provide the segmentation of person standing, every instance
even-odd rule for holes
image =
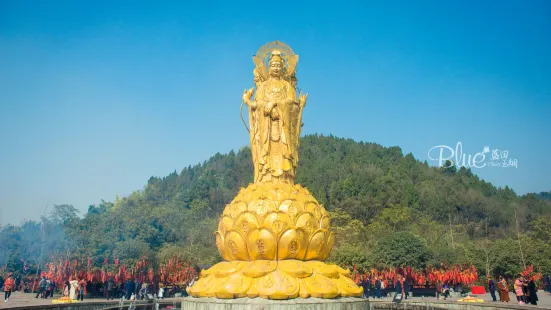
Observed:
[[[144,282],[141,287],[139,291],[139,300],[143,300],[145,298],[149,291],[148,290],[148,283]]]
[[[381,297],[381,288],[382,284],[378,276],[377,278],[376,276],[375,281],[375,294],[377,299],[380,299]]]
[[[436,287],[436,296],[437,300],[440,300],[442,293],[443,287],[441,282],[439,281],[441,280],[437,280]]]
[[[83,279],[81,279],[78,284],[79,284],[79,296],[80,301],[83,301],[84,291],[85,293],[86,281]]]
[[[45,277],[43,275],[42,278],[40,282],[39,283],[39,290],[37,294],[34,298],[38,298],[40,295],[43,299],[44,297],[45,292],[46,294],[46,289],[48,285]]]
[[[50,297],[54,298],[53,297],[56,285],[53,279],[50,282],[49,287],[50,285]]]
[[[527,285],[528,301],[526,301],[533,305],[537,305],[538,299],[539,301],[537,294],[537,288],[535,283],[533,279],[531,279],[528,283]]]
[[[514,285],[515,294],[517,299],[517,302],[522,305],[525,304],[525,299],[524,301],[525,296],[523,290],[523,282],[522,278],[520,274],[518,274],[515,280]]]
[[[46,279],[46,286],[44,294],[44,298],[47,299],[50,295],[51,292],[49,291],[51,290],[50,287],[51,280],[50,279]]]
[[[133,293],[134,295],[135,289],[135,282],[130,279],[128,279],[125,284],[126,297],[125,295],[126,300],[130,300],[130,299]]]
[[[494,302],[498,301],[497,300],[495,293],[496,288],[493,280],[489,275],[488,277],[488,287],[491,295]]]
[[[396,291],[394,298],[394,302],[396,302],[399,300],[401,301],[404,297],[405,293],[404,288],[404,283],[401,275],[398,275],[397,279],[395,283],[395,287]]]
[[[63,297],[67,297],[69,296],[70,286],[69,280],[67,280],[66,282],[65,280],[63,291]]]
[[[9,300],[9,298],[13,289],[14,284],[15,284],[14,280],[11,276],[11,274],[10,272],[4,282],[4,286],[5,298],[4,302],[10,301]]]
[[[362,278],[361,284],[363,288],[363,294],[362,298],[366,298],[369,299],[370,291],[370,280],[367,275],[364,275]]]
[[[164,297],[164,288],[163,286],[165,285],[161,284],[159,286],[158,297],[159,299],[163,299]]]
[[[402,282],[404,294],[404,299],[407,300],[411,291],[411,289],[409,281],[408,282],[406,278],[404,278],[403,282]]]
[[[107,290],[107,299],[108,301],[111,297],[111,300],[113,300],[113,292],[115,284],[114,280],[111,277],[107,282],[106,288]]]
[[[140,282],[136,280],[136,283],[135,286],[136,284],[135,295],[137,301],[139,299],[139,295],[142,290],[142,285],[144,285]]]
[[[509,295],[508,284],[504,277],[502,276],[501,275],[500,280],[498,285],[498,289],[500,297],[500,302],[509,302],[510,300]]]
[[[77,295],[78,281],[76,280],[70,280],[69,283],[70,285],[69,296],[71,300],[78,300]]]
[[[20,288],[21,280],[20,276],[16,276],[15,279],[14,287],[13,287],[12,291],[20,291]]]

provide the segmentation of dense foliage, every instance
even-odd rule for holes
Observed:
[[[296,181],[307,187],[331,214],[333,230],[338,234],[330,260],[345,265],[355,265],[361,268],[408,265],[418,267],[429,265],[473,263],[482,275],[487,272],[512,275],[532,264],[544,272],[551,273],[551,202],[549,193],[518,195],[509,188],[498,188],[480,179],[468,169],[437,168],[416,160],[411,154],[403,155],[399,147],[386,148],[372,143],[356,142],[349,139],[313,135],[302,138],[300,149],[300,166]],[[49,217],[43,217],[40,222],[27,222],[22,225],[0,227],[0,264],[10,270],[34,270],[53,256],[81,260],[91,259],[95,266],[118,259],[123,263],[131,263],[142,257],[161,264],[175,256],[190,263],[211,264],[220,260],[213,235],[219,216],[240,188],[252,181],[252,162],[249,148],[244,148],[237,152],[232,151],[225,155],[217,154],[204,163],[187,167],[180,173],[174,172],[163,178],[151,177],[143,190],[135,192],[127,197],[90,206],[83,218],[79,217],[76,209],[68,205],[57,205]]]

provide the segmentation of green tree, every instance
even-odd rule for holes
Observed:
[[[430,257],[425,241],[419,237],[407,232],[395,232],[390,234],[386,237],[378,241],[373,251],[376,263],[386,266],[404,267],[409,266],[417,268],[423,268]]]
[[[531,236],[535,239],[540,240],[546,242],[551,242],[551,219],[548,218],[543,216],[539,216],[536,220],[532,222],[531,227]]]
[[[356,245],[345,243],[333,249],[328,261],[342,266],[355,266],[360,269],[368,269],[370,265],[373,263],[368,260],[368,254],[366,251],[366,249],[358,245]]]

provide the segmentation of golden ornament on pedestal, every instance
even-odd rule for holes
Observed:
[[[309,192],[306,188],[294,183],[298,159],[298,149],[302,124],[302,113],[308,96],[296,91],[296,67],[299,58],[286,44],[276,41],[262,46],[253,58],[256,67],[253,72],[256,89],[244,90],[242,100],[248,107],[250,141],[254,167],[254,183],[242,189],[234,199],[224,210],[215,236],[218,250],[225,261],[201,272],[199,281],[187,289],[189,294],[194,297],[237,298],[241,297],[277,299],[304,298],[312,297],[331,298],[362,295],[363,289],[355,284],[349,276],[349,271],[323,262],[329,255],[333,245],[334,237],[330,229],[330,220],[326,211]]]

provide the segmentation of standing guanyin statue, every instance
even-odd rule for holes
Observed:
[[[243,103],[248,106],[250,142],[254,167],[254,183],[240,190],[232,202],[226,206],[215,233],[218,250],[225,261],[201,272],[200,279],[187,291],[191,296],[224,298],[257,297],[273,299],[287,299],[301,297],[335,298],[341,296],[362,296],[363,290],[350,279],[349,271],[338,266],[324,263],[330,253],[335,238],[330,229],[330,220],[326,211],[309,192],[306,188],[294,184],[298,160],[298,149],[302,124],[302,114],[308,95],[297,94],[296,66],[299,58],[286,44],[276,41],[262,46],[253,58],[255,64],[254,75],[255,88],[245,90],[242,97]]]
[[[294,184],[295,174],[298,163],[298,148],[301,125],[302,112],[306,103],[307,95],[300,94],[297,100],[296,89],[296,80],[294,76],[298,55],[294,55],[288,47],[280,43],[274,43],[267,46],[285,50],[286,54],[277,49],[262,48],[254,59],[257,66],[254,71],[256,88],[255,100],[251,100],[255,88],[244,91],[243,102],[249,106],[250,140],[255,172],[254,179],[255,183],[265,182]],[[264,64],[262,56],[267,58],[268,69]],[[267,50],[267,55],[263,56],[262,52]]]

